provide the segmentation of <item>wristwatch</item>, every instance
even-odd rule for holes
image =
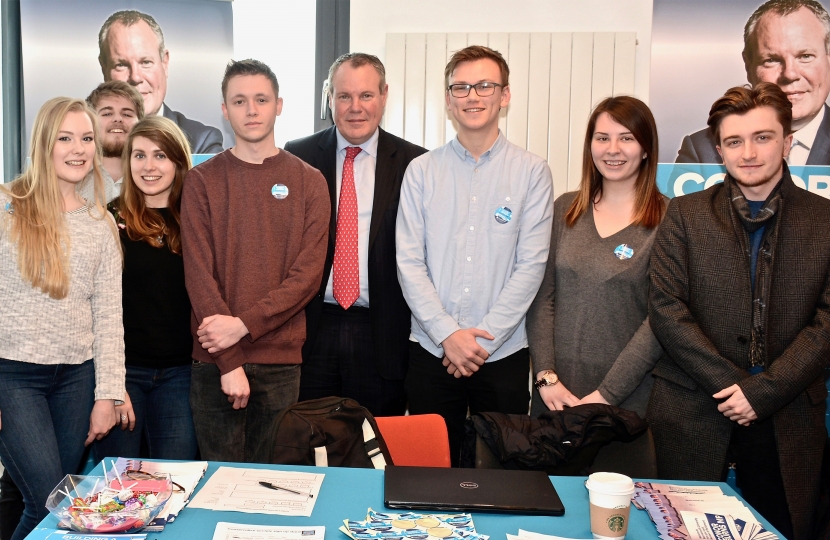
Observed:
[[[557,374],[552,370],[547,370],[542,372],[541,371],[541,376],[534,383],[534,388],[538,390],[539,389],[544,386],[549,386],[556,385],[559,381]]]

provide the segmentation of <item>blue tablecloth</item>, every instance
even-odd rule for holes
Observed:
[[[291,517],[233,512],[221,512],[185,507],[174,522],[167,525],[163,533],[149,533],[147,538],[164,540],[211,539],[218,521],[249,524],[295,526],[307,525],[326,526],[326,540],[349,540],[339,529],[344,519],[365,519],[367,508],[383,511],[383,471],[365,469],[301,467],[283,465],[248,464],[211,462],[196,491],[203,486],[207,478],[221,466],[249,468],[267,468],[292,471],[310,471],[326,474],[312,517]],[[587,490],[584,486],[585,477],[550,477],[566,508],[565,515],[560,517],[473,513],[473,519],[477,532],[489,535],[492,540],[505,540],[505,533],[516,534],[520,528],[528,531],[574,538],[591,538]],[[657,538],[656,528],[645,511],[641,511],[632,506],[627,538],[634,540]],[[39,527],[53,528],[57,526],[57,521],[49,515]],[[717,483],[727,495],[737,495],[726,483]],[[30,534],[28,540],[45,539],[46,532]],[[771,531],[769,523],[752,510],[762,523]],[[686,482],[672,481],[676,484],[708,484],[703,482]],[[101,474],[100,464],[91,474]],[[386,509],[392,513],[402,510]]]

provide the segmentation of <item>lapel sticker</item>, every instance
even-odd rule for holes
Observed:
[[[505,206],[502,206],[497,209],[494,214],[494,217],[497,222],[501,224],[505,224],[509,222],[512,218],[512,213],[511,209]]]
[[[634,251],[631,247],[626,244],[621,244],[615,248],[614,253],[618,259],[623,260],[629,259],[634,255]]]
[[[283,184],[275,184],[271,189],[272,196],[279,200],[284,199],[289,195],[289,190],[287,186]]]

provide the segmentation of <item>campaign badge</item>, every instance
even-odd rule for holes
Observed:
[[[621,244],[615,248],[614,253],[617,258],[621,260],[625,260],[629,259],[634,255],[634,251],[631,247],[626,244]]]
[[[512,218],[512,210],[506,206],[502,206],[495,211],[494,217],[497,222],[501,224],[505,224],[509,222]]]
[[[283,184],[275,184],[271,189],[272,196],[279,200],[284,199],[289,195],[289,190],[287,186]]]

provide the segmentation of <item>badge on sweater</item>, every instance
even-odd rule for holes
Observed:
[[[284,199],[289,195],[289,190],[287,186],[283,184],[275,184],[271,189],[272,196],[279,200]]]
[[[512,218],[512,210],[506,206],[502,206],[495,211],[494,217],[497,222],[501,224],[505,224],[509,222]]]
[[[626,244],[621,244],[615,248],[614,253],[617,258],[621,260],[625,260],[629,259],[634,255],[634,251],[631,247]]]

